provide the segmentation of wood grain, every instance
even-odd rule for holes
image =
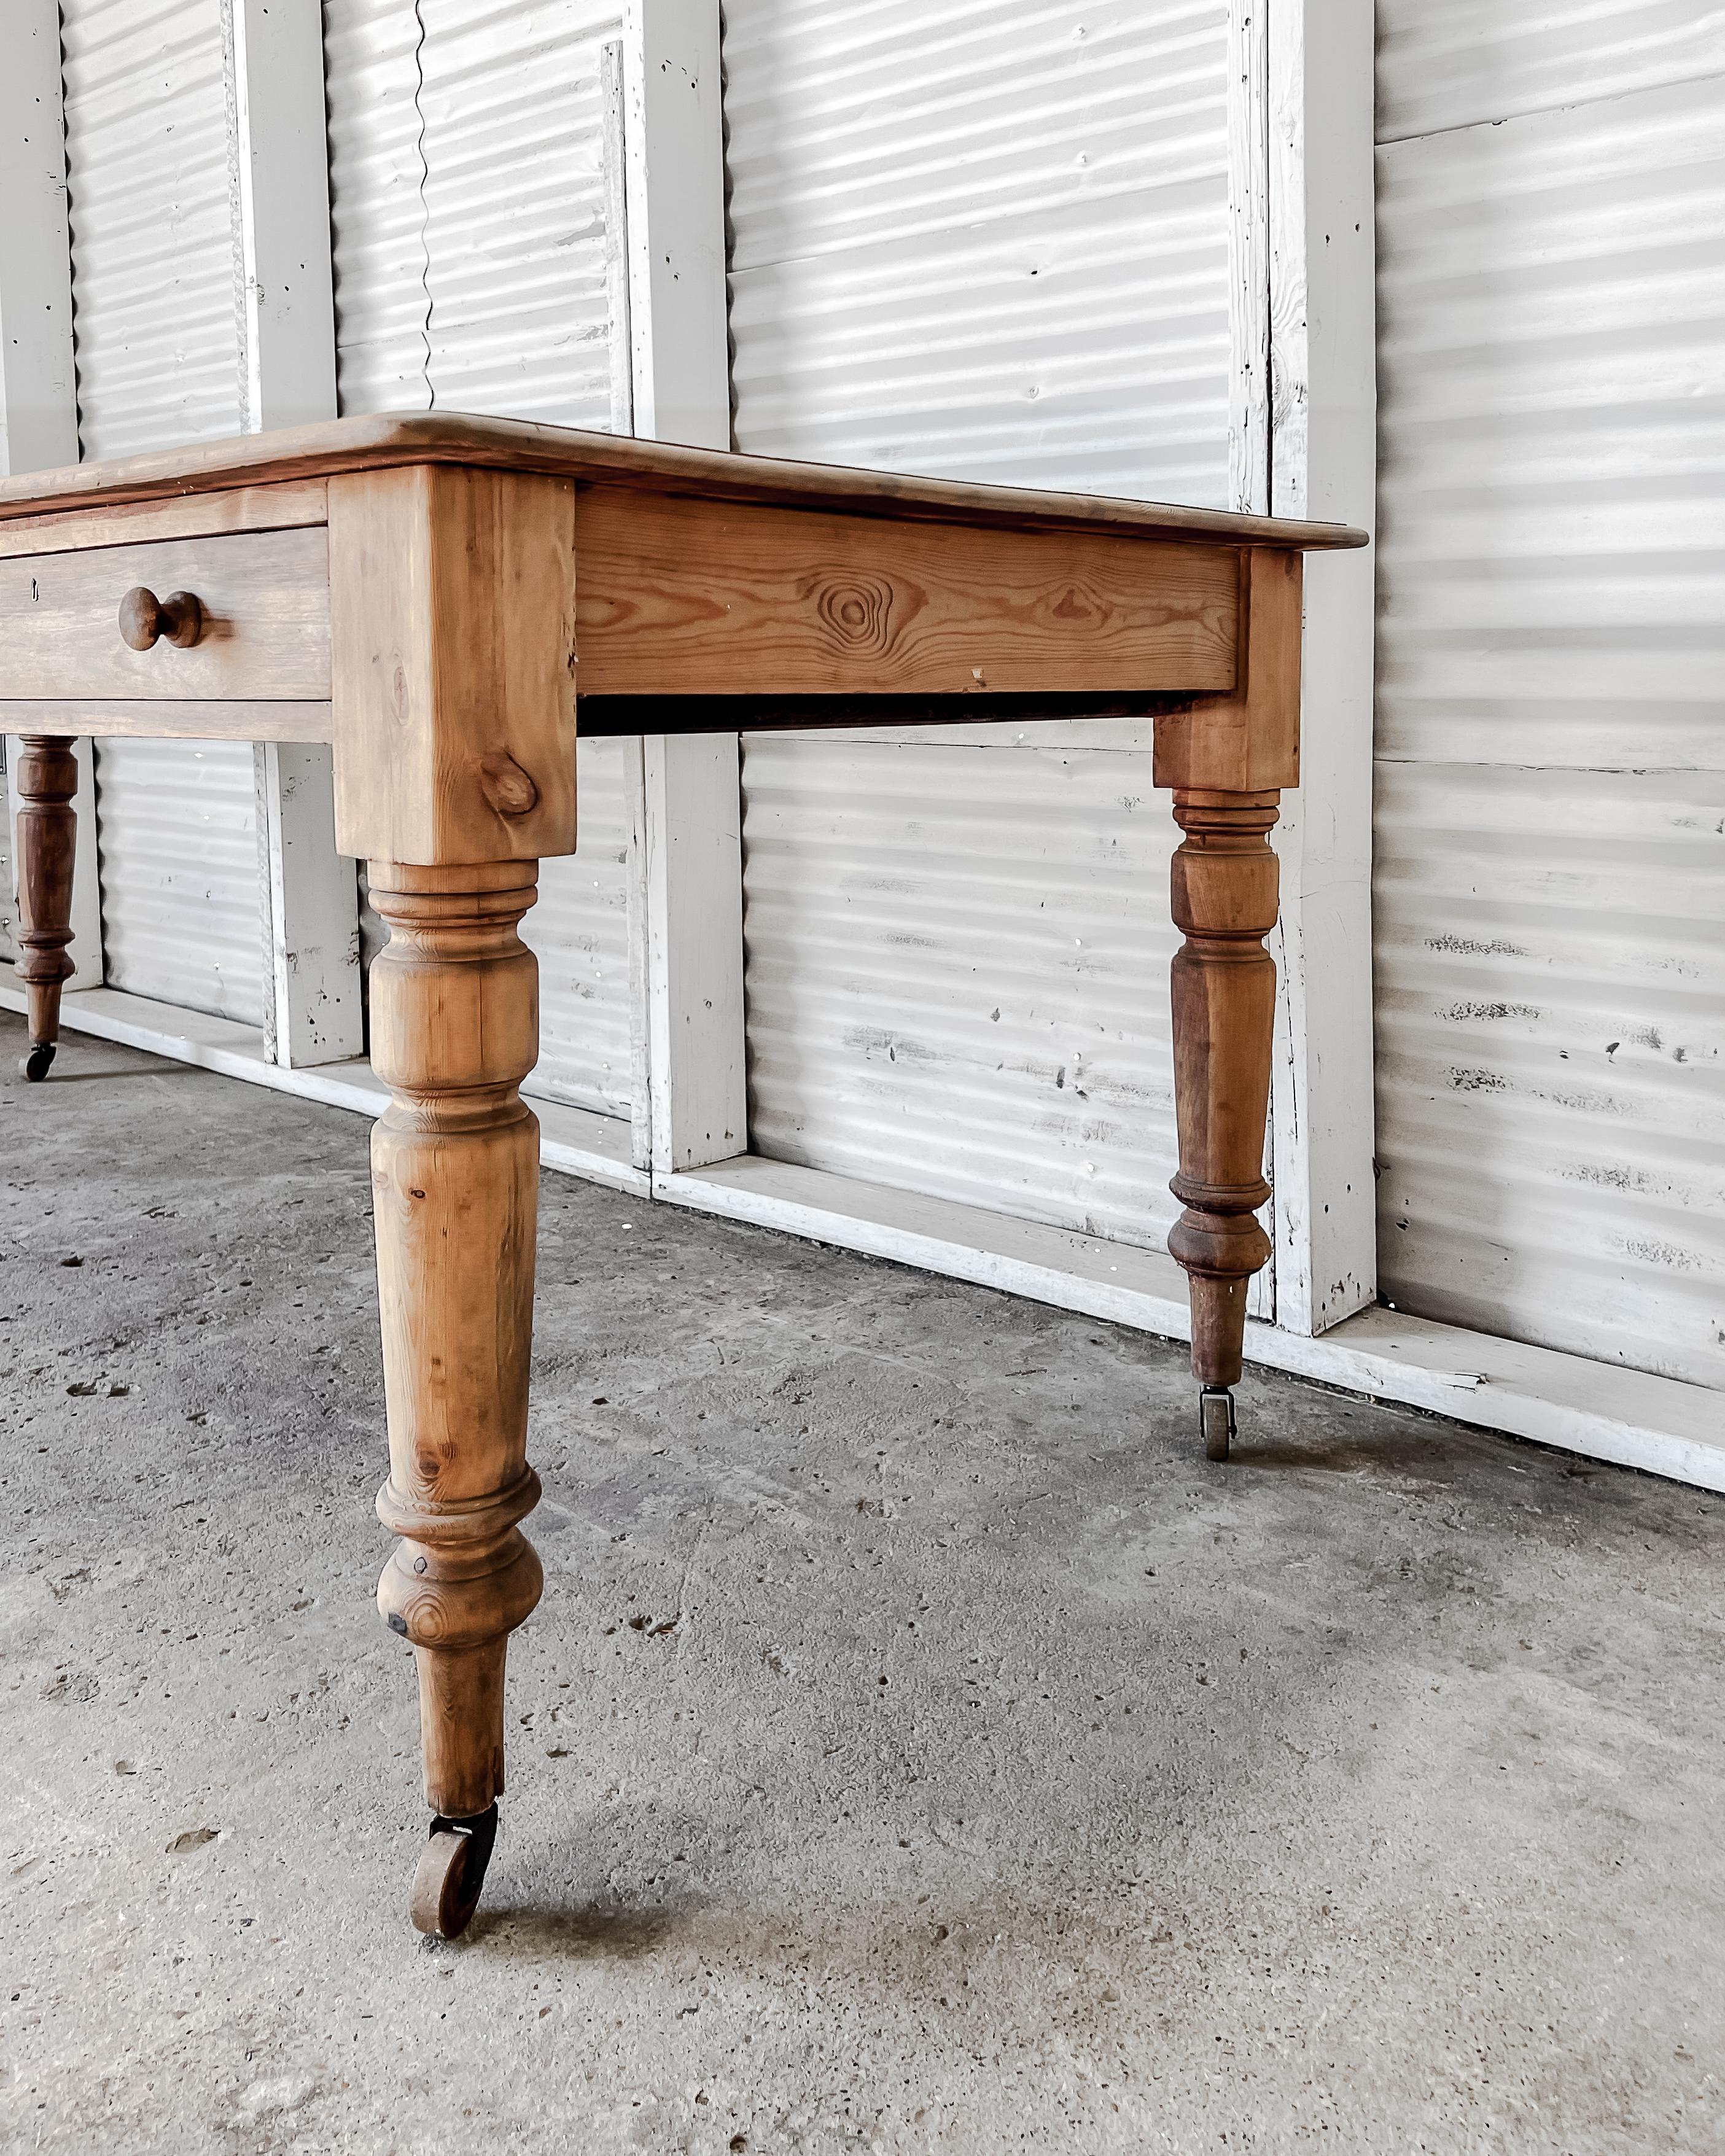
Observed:
[[[223,739],[291,742],[328,742],[333,739],[331,710],[328,701],[241,702],[218,700],[183,702],[168,700],[138,702],[46,698],[16,703],[0,701],[0,733],[21,734],[27,727],[85,737]]]
[[[1255,793],[1298,785],[1302,583],[1301,557],[1297,552],[1260,547],[1240,554],[1238,684],[1230,696],[1196,701],[1186,711],[1157,720],[1153,774],[1157,786]]]
[[[321,478],[280,484],[244,486],[225,490],[110,503],[98,495],[74,511],[0,520],[0,558],[18,554],[72,552],[157,541],[321,525],[326,516],[326,485]]]
[[[1270,1086],[1276,975],[1262,940],[1276,924],[1279,865],[1267,840],[1277,817],[1277,796],[1180,791],[1175,793],[1174,814],[1184,836],[1171,863],[1172,914],[1185,940],[1172,963],[1171,992],[1179,1170],[1169,1186],[1185,1209],[1169,1235],[1168,1251],[1188,1273],[1193,1322],[1191,1353],[1194,1373],[1204,1385],[1231,1387],[1240,1378],[1248,1282],[1271,1255],[1270,1240],[1255,1215],[1271,1194],[1262,1173]]]
[[[417,864],[542,858],[575,849],[573,488],[566,481],[502,471],[421,465],[333,479],[330,494],[337,848],[345,852]]]
[[[576,481],[725,501],[838,508],[856,514],[997,526],[1136,532],[1141,537],[1193,538],[1315,549],[1364,546],[1368,535],[1349,527],[1093,496],[993,486],[742,455],[528,423],[439,413],[360,416],[138,456],[21,475],[0,484],[0,519],[95,501],[136,501],[411,465],[452,465],[554,475]]]
[[[0,561],[0,689],[8,699],[323,701],[331,685],[327,557],[324,532],[316,527],[157,542],[95,550],[13,557]],[[162,596],[180,589],[197,595],[205,617],[198,643],[189,649],[162,642],[142,652],[129,648],[120,632],[119,608],[128,590],[142,585]]]
[[[526,1458],[538,1179],[538,1124],[517,1090],[538,1055],[536,960],[518,936],[519,920],[536,896],[536,863],[425,869],[373,860],[368,869],[372,899],[391,932],[371,972],[372,1062],[393,1097],[374,1130],[371,1152],[391,1472],[377,1500],[380,1519],[403,1540],[384,1569],[377,1591],[381,1614],[417,1650],[426,1796],[434,1812],[458,1818],[483,1812],[503,1789],[503,1680],[507,1637],[537,1604],[543,1582],[538,1559],[517,1525],[537,1501],[540,1486]]]
[[[27,985],[30,1040],[33,1049],[50,1048],[58,1040],[62,985],[76,970],[66,948],[70,942],[76,826],[74,803],[80,775],[71,739],[56,735],[26,734],[14,781],[18,802],[19,917],[16,976]]]
[[[577,508],[578,683],[583,695],[973,694],[1229,689],[1235,679],[1238,561],[1232,547],[1157,543],[1115,534],[960,529],[879,518],[630,493],[612,487],[584,490]]]

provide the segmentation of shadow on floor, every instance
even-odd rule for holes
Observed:
[[[549,1959],[585,1962],[627,1961],[642,1958],[665,1943],[677,1928],[679,1912],[673,1909],[644,1911],[587,1904],[563,1907],[518,1906],[504,1903],[493,1909],[482,1907],[459,1944],[464,1948],[499,1950],[512,1957],[536,1962]]]

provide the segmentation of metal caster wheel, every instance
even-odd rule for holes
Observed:
[[[1234,1398],[1226,1388],[1206,1387],[1200,1394],[1200,1427],[1208,1460],[1224,1463],[1230,1456],[1230,1442],[1236,1431]]]
[[[39,1082],[45,1079],[56,1055],[56,1044],[50,1042],[33,1043],[27,1055],[21,1060],[19,1067],[28,1081]]]
[[[414,1928],[421,1933],[451,1940],[465,1932],[477,1908],[496,1834],[499,1814],[495,1802],[485,1813],[459,1821],[439,1816],[432,1820],[429,1838],[414,1877],[409,1911]]]

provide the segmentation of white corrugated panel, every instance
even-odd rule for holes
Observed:
[[[244,426],[219,0],[62,0],[66,136],[80,449],[87,459],[231,435]],[[252,752],[248,744],[151,742],[102,746],[97,757],[97,835],[103,896],[107,980],[116,988],[255,1023],[261,1021],[262,963]]]
[[[421,0],[418,12],[403,0],[328,0],[325,9],[341,398],[344,411],[439,408],[596,428],[608,424],[611,384],[600,59],[603,42],[619,34],[619,8],[585,0]]]
[[[541,1058],[522,1091],[606,1114],[627,1116],[631,1111],[631,1039],[626,876],[630,832],[630,808],[625,790],[626,745],[619,740],[580,742],[577,758],[578,848],[575,855],[542,861],[537,902],[523,920],[522,936],[540,957]]]
[[[234,783],[233,744],[120,740],[102,744],[96,767],[98,819],[100,830],[104,945],[108,981],[132,993],[256,1025],[262,1012],[262,951],[257,897],[259,866],[250,750],[240,744],[247,785],[243,795]]]
[[[65,116],[80,450],[87,459],[232,435],[242,429],[240,361],[228,162],[223,51],[218,0],[62,0]]]
[[[1147,755],[1086,747],[999,749],[923,737],[831,740],[814,759],[790,736],[756,737],[747,757],[747,967],[754,1145],[762,1153],[879,1180],[908,1181],[928,1193],[1126,1241],[1161,1246],[1178,1209],[1166,1188],[1174,1155],[1168,968],[1177,941],[1167,911],[1172,822],[1151,790]]]
[[[426,408],[431,402],[425,325],[429,305],[418,60],[424,32],[411,0],[324,0],[325,45],[340,406],[344,413]]]
[[[1417,1313],[1716,1387],[1725,1383],[1725,77],[1600,95],[1666,50],[1676,9],[1593,9],[1592,75],[1571,51],[1563,81],[1587,83],[1589,102],[1398,141],[1379,151],[1381,600],[1376,888],[1380,1278],[1386,1297]],[[1385,13],[1389,58],[1419,38],[1432,84],[1466,82],[1474,116],[1489,120],[1500,100],[1490,60],[1450,13],[1455,49],[1440,65],[1435,11],[1401,4]]]
[[[603,429],[610,424],[612,369],[601,85],[603,44],[619,34],[619,8],[583,0],[326,0],[325,15],[340,393],[342,411],[444,408]],[[583,744],[578,773],[579,853],[542,865],[540,898],[522,930],[541,957],[542,1060],[527,1090],[610,1114],[629,1113],[630,1060],[625,870],[628,840],[619,743]]]
[[[947,0],[842,10],[806,0],[729,0],[726,36],[737,439],[743,449],[901,470],[1224,505],[1229,496],[1225,6]],[[1177,836],[1143,752],[1111,747],[1101,726],[1049,748],[936,732],[745,740],[743,789],[752,1141],[759,1152],[1144,1245],[1160,1245],[1175,1209],[1165,1185],[1175,1164],[1168,1013],[1168,860]]]
[[[1725,8],[1701,0],[1565,0],[1565,4],[1507,6],[1501,0],[1378,0],[1377,135],[1380,143],[1686,81],[1725,71]]]
[[[1170,0],[1116,0],[1100,7],[963,0],[841,9],[813,0],[732,0],[725,41],[733,244],[732,302],[737,442],[748,449],[995,481],[1085,488],[1221,506],[1227,494],[1226,6]]]

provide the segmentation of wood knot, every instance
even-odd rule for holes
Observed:
[[[533,778],[513,757],[504,752],[495,752],[482,758],[480,771],[481,789],[492,808],[501,815],[511,818],[525,815],[536,805],[540,795]]]
[[[890,615],[894,595],[891,585],[883,579],[846,578],[824,583],[817,593],[817,608],[823,624],[851,652],[883,653],[891,641]]]

